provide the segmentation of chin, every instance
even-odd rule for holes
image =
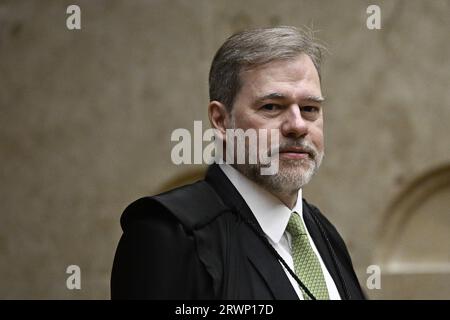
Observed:
[[[309,183],[311,179],[315,172],[315,168],[314,164],[311,164],[307,166],[301,165],[303,166],[289,167],[281,167],[278,174],[279,177],[275,180],[278,180],[281,185],[285,186],[285,189],[289,189],[290,191],[297,190]]]
[[[279,173],[284,172],[287,174],[294,175],[298,176],[303,175],[310,171],[315,171],[315,162],[312,160],[283,160],[285,161],[280,161],[279,166]]]

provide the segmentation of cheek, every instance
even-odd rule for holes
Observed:
[[[320,125],[311,130],[311,139],[314,145],[321,150],[324,148],[324,140],[323,129],[322,125]]]
[[[324,148],[324,138],[322,132],[321,134],[318,138],[317,145],[320,150],[323,150]]]

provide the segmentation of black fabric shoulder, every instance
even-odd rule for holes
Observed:
[[[145,219],[149,219],[151,214],[158,212],[170,215],[181,223],[186,229],[191,230],[198,228],[213,220],[222,213],[229,210],[209,184],[204,181],[199,181],[193,184],[187,185],[150,197],[144,197],[137,200],[130,204],[125,210],[120,221],[122,229],[125,231],[130,222]]]
[[[150,197],[146,197],[135,201],[126,208],[121,218],[121,224],[124,231],[116,251],[111,278],[111,299],[209,299],[213,297],[211,279],[205,268],[199,259],[196,250],[195,238],[180,222],[177,218],[158,202]],[[186,274],[190,276],[186,281]]]
[[[170,211],[186,228],[191,230],[200,228],[213,220],[220,215],[220,214],[230,210],[224,204],[221,199],[210,185],[204,181],[198,181],[198,182],[175,189],[152,197],[156,201],[158,202]]]
[[[327,230],[339,234],[337,230],[334,225],[330,222],[326,216],[322,214],[320,210],[317,207],[303,199],[303,201],[314,214],[318,217],[320,221]]]
[[[327,219],[325,215],[323,215],[317,207],[309,203],[303,198],[304,203],[309,207],[311,211],[319,220],[322,226],[325,230],[329,237],[334,240],[333,242],[334,246],[340,253],[344,254],[347,259],[349,264],[352,265],[350,255],[344,241],[334,225]]]

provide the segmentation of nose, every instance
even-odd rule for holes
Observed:
[[[308,133],[308,123],[302,117],[300,107],[295,104],[290,106],[285,114],[285,117],[282,124],[281,128],[281,132],[283,136],[287,137],[298,138],[304,136]]]

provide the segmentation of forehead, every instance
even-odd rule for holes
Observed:
[[[242,71],[240,75],[241,85],[241,89],[238,95],[242,98],[251,99],[272,92],[277,92],[296,99],[300,99],[305,96],[321,96],[321,91],[319,75],[310,57],[305,54],[302,54],[297,57],[287,60],[281,60],[270,62],[261,66],[248,70]]]

